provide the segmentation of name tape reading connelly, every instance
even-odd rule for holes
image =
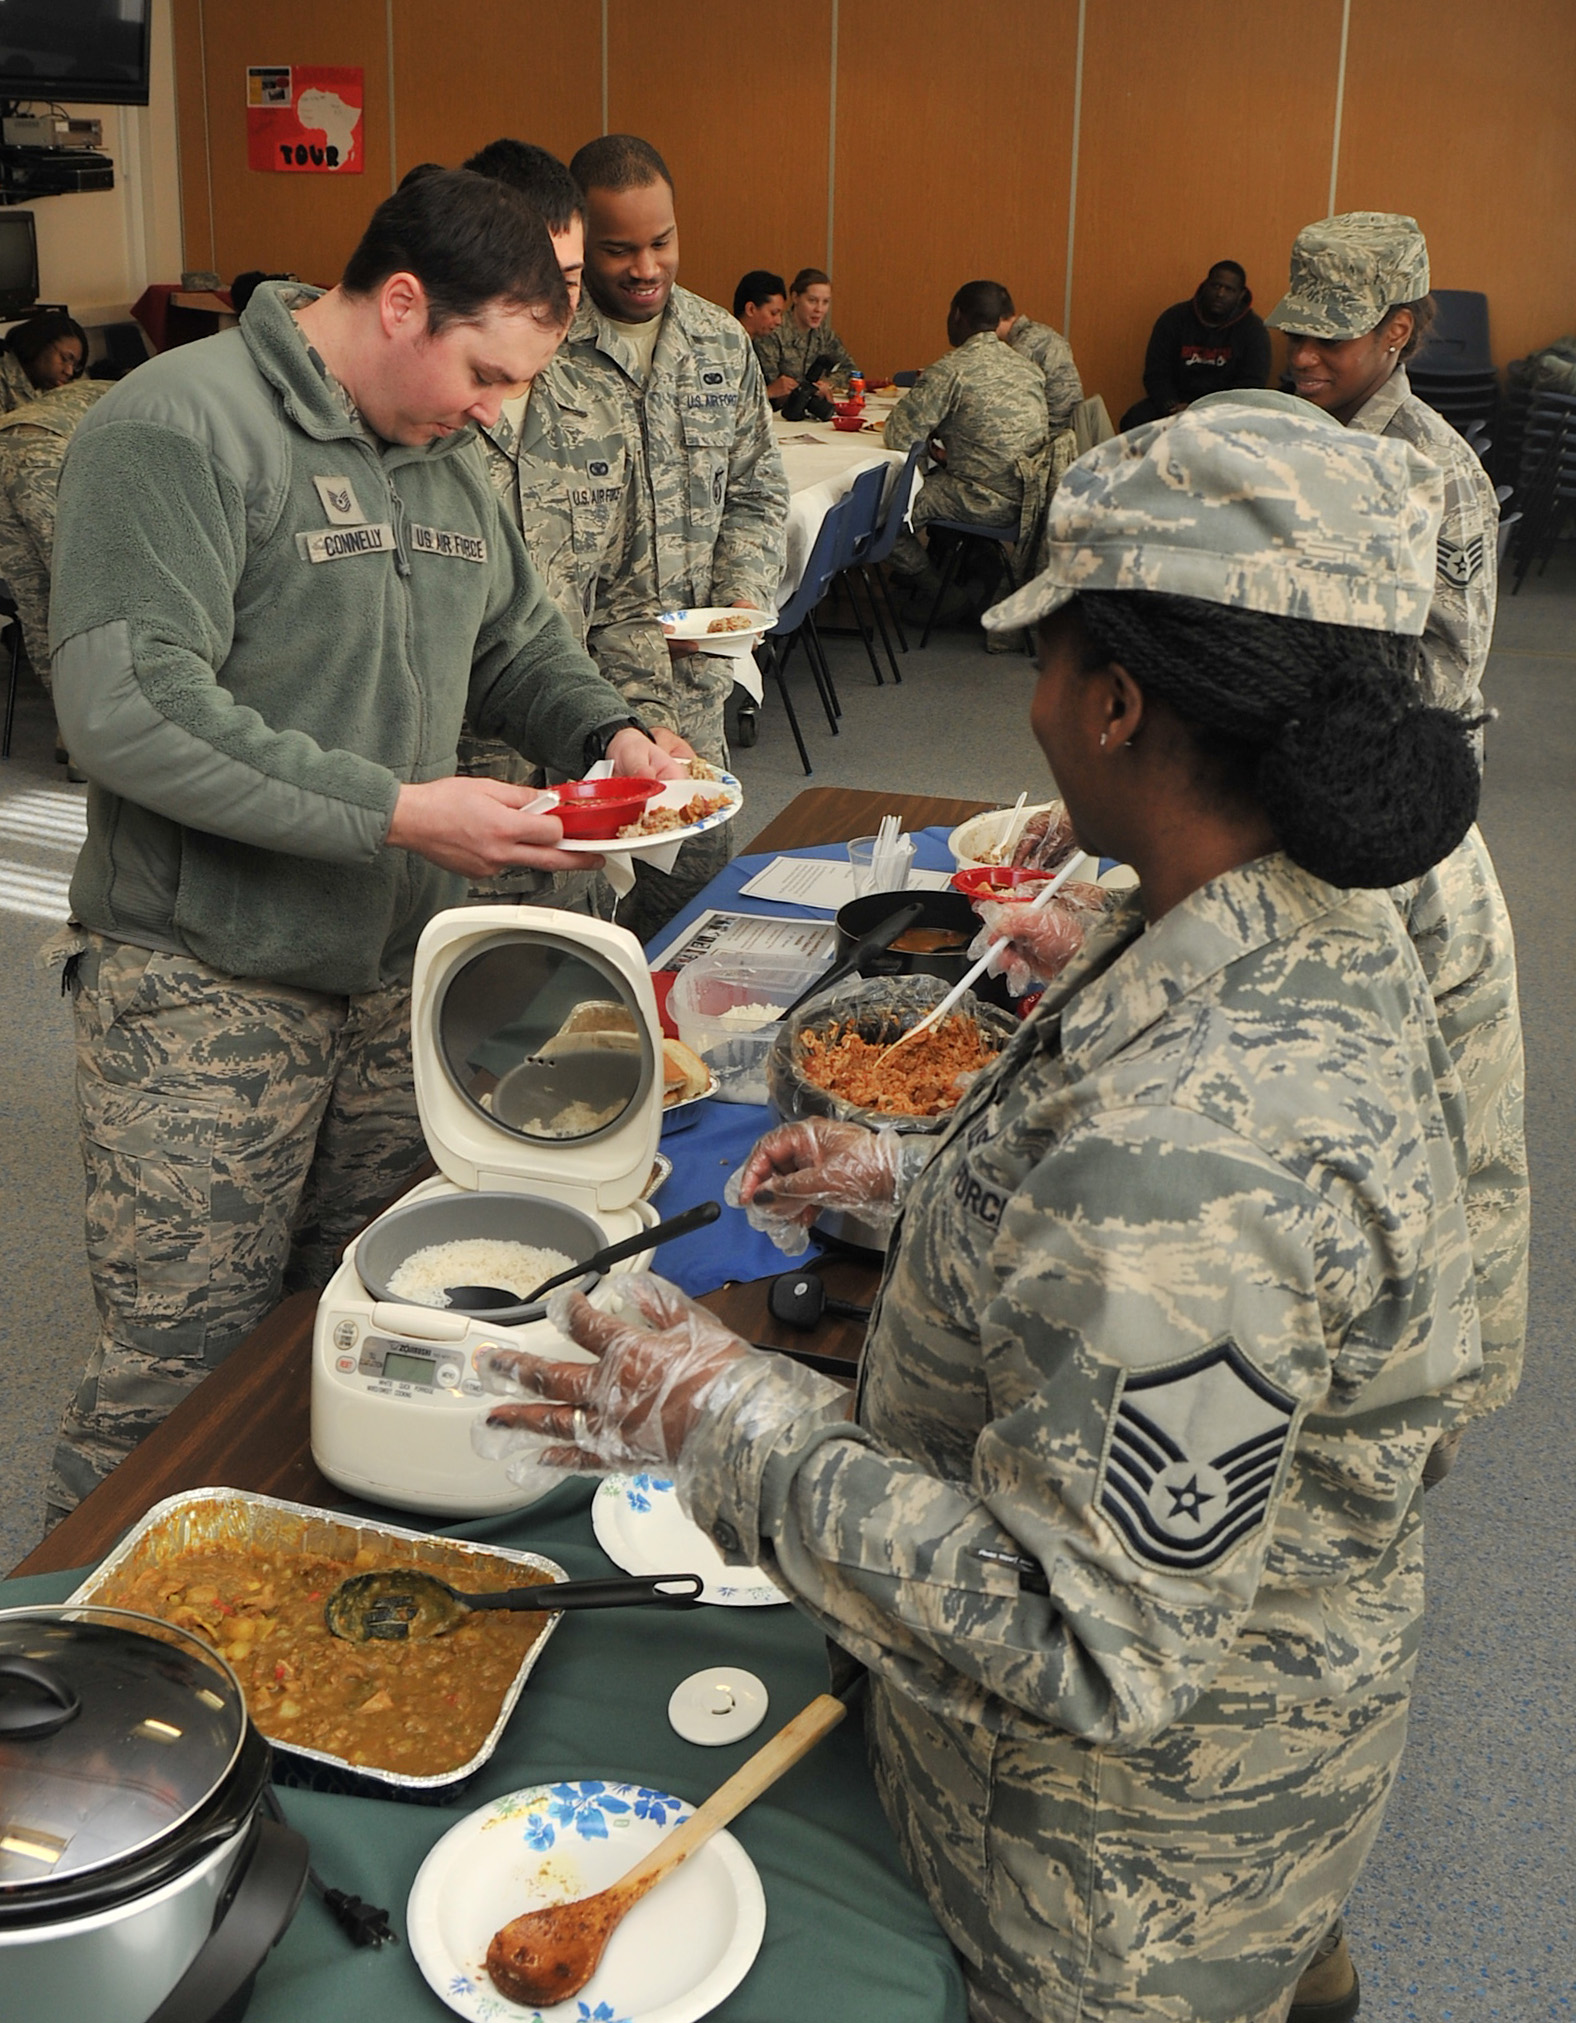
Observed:
[[[296,538],[299,552],[312,563],[322,563],[359,555],[393,553],[395,543],[390,523],[370,523],[298,533]]]

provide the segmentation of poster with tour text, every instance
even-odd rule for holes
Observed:
[[[310,65],[248,67],[247,76],[248,164],[253,171],[292,173],[361,173],[363,169],[363,70],[359,67]]]

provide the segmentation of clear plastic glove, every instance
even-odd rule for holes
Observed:
[[[568,1287],[549,1296],[547,1318],[560,1333],[594,1356],[593,1362],[555,1361],[499,1346],[479,1362],[484,1389],[514,1401],[494,1405],[472,1435],[477,1451],[505,1461],[510,1478],[526,1486],[570,1472],[599,1474],[631,1467],[674,1470],[687,1437],[705,1413],[718,1408],[764,1359],[724,1324],[664,1279],[639,1272],[617,1281],[626,1313],[605,1312]]]
[[[1061,803],[1053,805],[1032,815],[1020,834],[1012,852],[1011,863],[1013,867],[1055,871],[1065,861],[1076,844],[1071,821]]]
[[[997,967],[1015,997],[1051,983],[1082,946],[1087,932],[1109,904],[1111,895],[1098,885],[1070,881],[1044,906],[1036,909],[1025,901],[979,900],[974,907],[984,926],[967,953],[976,960],[994,945],[1003,951]]]
[[[809,1245],[808,1228],[826,1210],[852,1213],[879,1227],[895,1221],[905,1171],[929,1156],[928,1144],[921,1158],[905,1154],[912,1141],[891,1130],[870,1130],[861,1125],[821,1118],[809,1118],[781,1125],[761,1138],[724,1188],[728,1204],[744,1209],[751,1226],[769,1236],[788,1256],[800,1255]]]

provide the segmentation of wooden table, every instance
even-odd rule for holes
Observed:
[[[319,1474],[310,1452],[311,1349],[317,1294],[304,1291],[284,1301],[76,1510],[12,1571],[17,1576],[62,1571],[97,1562],[153,1504],[184,1489],[225,1485],[339,1510],[365,1509]],[[805,790],[753,840],[751,852],[774,852],[840,841],[873,832],[883,813],[898,812],[906,829],[956,824],[990,807],[989,803],[822,787]],[[766,1308],[766,1280],[727,1285],[701,1301],[746,1339],[767,1347],[806,1348],[856,1364],[864,1333],[863,1323],[828,1317],[812,1335],[789,1330],[772,1319]],[[871,1265],[854,1258],[823,1261],[819,1272],[834,1297],[867,1304],[877,1277]]]

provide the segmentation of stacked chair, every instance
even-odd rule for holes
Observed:
[[[1465,425],[1476,419],[1492,432],[1499,399],[1499,383],[1490,352],[1487,297],[1477,291],[1435,290],[1436,318],[1425,344],[1406,366],[1412,391],[1465,433]]]
[[[1514,544],[1515,566],[1512,594],[1518,592],[1534,560],[1541,574],[1576,509],[1576,396],[1542,389],[1530,395],[1520,436],[1519,478],[1517,491],[1522,513]]]

